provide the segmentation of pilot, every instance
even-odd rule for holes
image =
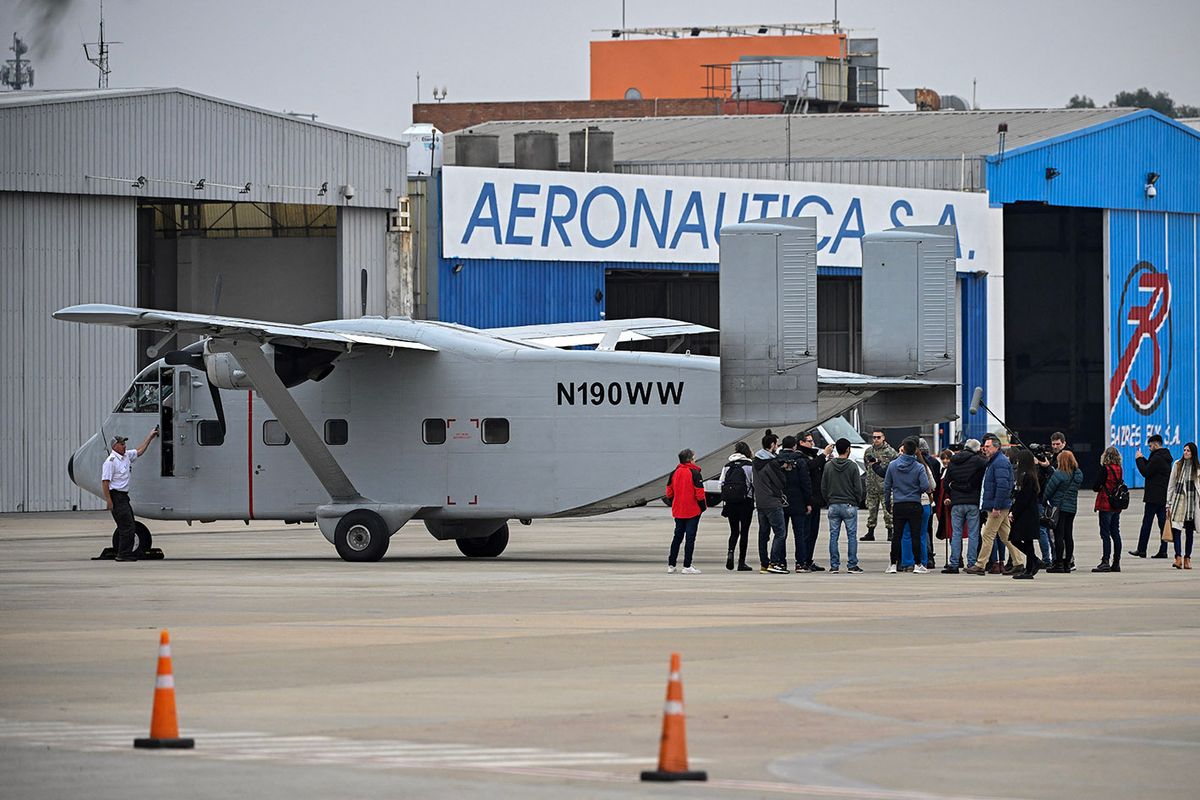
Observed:
[[[149,444],[160,434],[157,425],[136,450],[127,451],[127,437],[114,436],[111,443],[111,453],[102,465],[102,484],[106,507],[110,511],[117,526],[117,543],[115,561],[135,561],[139,559],[133,548],[135,536],[135,518],[130,504],[128,490],[131,478],[132,463],[144,453]]]

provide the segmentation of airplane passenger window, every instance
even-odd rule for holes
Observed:
[[[487,418],[482,420],[482,441],[486,444],[505,444],[509,442],[510,434],[510,428],[509,421],[504,418]]]
[[[431,419],[423,420],[423,440],[425,444],[432,445],[440,445],[446,443],[446,423],[444,419]]]
[[[202,446],[221,446],[224,442],[224,432],[222,431],[220,422],[216,420],[201,420],[197,427],[197,443]]]
[[[348,441],[348,422],[344,419],[330,419],[325,421],[324,437],[326,445],[345,445]]]
[[[282,446],[290,443],[290,438],[279,421],[275,419],[264,420],[263,427],[263,440],[264,444],[272,446]]]

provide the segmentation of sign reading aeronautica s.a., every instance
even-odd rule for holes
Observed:
[[[860,238],[867,233],[908,225],[955,224],[959,233],[959,269],[987,268],[998,264],[1001,212],[989,208],[986,194],[900,188],[800,182],[447,167],[442,174],[443,256],[451,258],[484,258],[573,261],[611,261],[690,264],[719,262],[719,231],[724,225],[767,217],[812,216],[818,220],[818,263],[831,266],[861,266]]]

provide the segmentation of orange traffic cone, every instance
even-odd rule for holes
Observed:
[[[169,633],[164,629],[160,635],[160,642],[154,698],[149,737],[134,739],[134,748],[165,748],[186,749],[194,747],[194,740],[190,738],[180,738],[177,721]]]
[[[658,767],[657,771],[642,771],[641,781],[677,781],[684,780],[707,781],[707,773],[703,771],[689,771],[688,767],[682,685],[680,675],[680,654],[672,653],[670,663],[670,671],[663,720]]]

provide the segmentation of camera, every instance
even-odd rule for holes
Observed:
[[[1033,455],[1036,462],[1042,462],[1053,463],[1056,455],[1050,446],[1037,443],[1026,445]]]

